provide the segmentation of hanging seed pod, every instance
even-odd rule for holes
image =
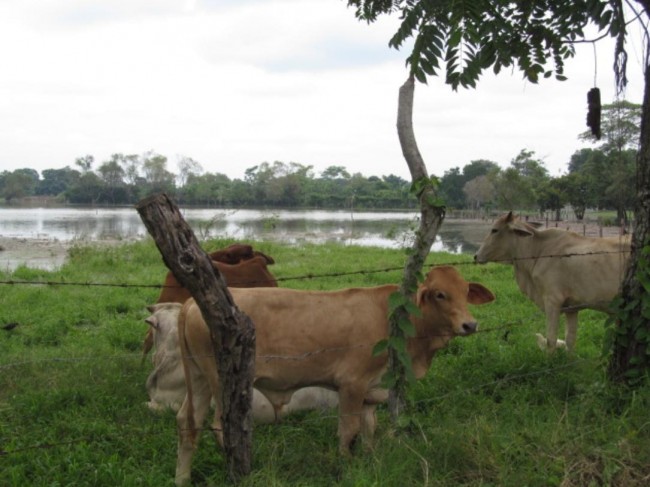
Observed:
[[[601,121],[601,107],[600,90],[597,88],[592,88],[588,93],[587,100],[588,98],[588,103],[587,126],[590,127],[592,135],[599,141],[601,137],[601,129],[600,125]]]

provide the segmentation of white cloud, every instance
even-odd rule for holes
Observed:
[[[245,169],[264,161],[291,161],[314,166],[317,172],[332,164],[347,166],[349,171],[380,175],[394,173],[409,178],[395,132],[397,91],[407,74],[403,60],[406,54],[386,47],[398,19],[387,19],[369,26],[356,20],[346,3],[329,0],[297,1],[106,0],[45,2],[25,0],[0,3],[0,61],[3,67],[0,88],[0,167],[9,170],[27,166],[39,170],[72,165],[76,157],[92,153],[101,162],[115,152],[140,153],[152,149],[169,157],[171,170],[175,170],[175,156],[183,154],[198,160],[206,170],[242,178]],[[586,94],[594,80],[594,59],[591,46],[579,46],[579,58],[567,62],[568,83],[545,80],[538,86],[524,83],[518,73],[485,76],[476,90],[454,92],[437,78],[416,88],[414,124],[419,144],[430,171],[439,175],[451,167],[462,166],[475,159],[490,159],[505,166],[523,147],[544,158],[552,175],[563,169],[571,154],[581,147],[576,135],[585,130]],[[598,48],[598,80],[605,104],[613,99],[610,49]],[[640,53],[631,45],[629,100],[641,102]]]

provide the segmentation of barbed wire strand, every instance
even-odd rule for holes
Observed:
[[[0,280],[0,285],[35,285],[58,286],[68,286],[134,288],[156,289],[173,288],[178,289],[183,286],[167,286],[160,284],[139,284],[117,283],[107,283],[63,281],[36,281],[12,280]],[[297,280],[306,280],[357,275],[363,275],[397,271],[404,270],[403,266],[393,266],[379,269],[368,269],[317,274],[310,273],[296,276],[289,276],[274,278],[278,282]],[[490,263],[505,264],[521,261],[555,258],[565,258],[612,254],[629,254],[630,250],[619,250],[615,251],[602,251],[582,253],[551,254],[547,255],[490,261]],[[430,267],[441,265],[458,266],[477,265],[474,261],[463,261],[432,263],[426,263],[425,266]],[[267,283],[269,280],[237,282],[242,287]]]
[[[537,375],[546,374],[571,367],[576,364],[588,361],[588,359],[581,359],[563,365],[542,370],[513,375],[465,389],[454,391],[428,399],[414,401],[414,405],[438,401],[455,394],[473,392],[483,388]],[[50,281],[34,281],[2,280],[0,285],[37,285],[60,286],[88,286],[130,288],[148,288],[179,287],[150,284],[105,283]],[[123,354],[100,357],[96,356],[88,357],[57,357],[34,360],[28,360],[0,365],[0,370],[31,364],[54,362],[66,363],[83,361],[112,360],[123,358],[136,358],[141,359],[142,353]],[[370,274],[402,270],[403,266],[369,270],[348,271],[336,273],[314,274],[277,278],[277,281],[283,281]],[[32,450],[49,449],[88,441],[89,437],[53,443],[44,443],[8,450],[0,449],[0,456],[6,456]],[[334,351],[340,351],[346,348],[375,347],[375,344],[362,344],[349,347],[337,347],[330,349],[322,349],[308,352],[295,356],[270,355],[259,357],[268,360],[284,359],[289,360],[303,360],[312,355]],[[511,263],[517,260],[535,260],[545,258],[562,258],[606,254],[617,253],[629,253],[629,251],[622,251],[608,252],[577,253],[549,255],[500,261],[494,263]],[[483,330],[478,329],[476,333],[489,333],[511,328],[525,320],[521,319],[515,322]],[[428,263],[427,266],[442,265],[462,266],[475,263],[466,261],[457,261],[438,264]],[[418,339],[428,339],[436,337],[454,337],[448,334],[443,335],[428,335],[424,337],[414,337]],[[321,419],[338,417],[340,416],[322,415]],[[539,319],[539,314],[535,317]]]
[[[467,388],[453,391],[432,398],[416,400],[410,402],[413,406],[417,406],[421,404],[430,404],[436,401],[440,401],[454,395],[470,393],[489,387],[535,376],[550,374],[561,370],[565,370],[579,364],[594,361],[596,359],[578,359],[568,363],[539,370],[508,376],[498,380],[492,381]],[[17,454],[35,450],[46,450],[58,447],[86,442],[90,442],[95,439],[96,434],[58,442],[49,442],[30,445],[9,450],[0,449],[0,457],[6,457]],[[355,413],[347,415],[335,414],[337,415],[330,414],[322,409],[316,409],[322,413],[315,418],[311,418],[303,421],[314,423],[326,420],[331,420],[346,416],[357,416],[363,413]],[[148,431],[143,429],[138,430],[142,437],[144,434],[155,435],[168,435],[169,432]],[[197,428],[198,431],[219,431],[218,429],[210,427]],[[153,421],[167,421],[167,419],[159,415],[152,418]],[[131,426],[127,424],[128,430],[134,430]]]

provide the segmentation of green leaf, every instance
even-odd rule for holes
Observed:
[[[372,351],[372,356],[375,357],[380,355],[386,352],[389,344],[387,339],[383,339],[376,343]]]
[[[397,308],[401,306],[405,306],[409,301],[401,292],[395,291],[390,295],[388,300],[389,308],[389,313],[392,314]]]
[[[389,337],[388,340],[388,345],[399,353],[406,353],[406,339],[403,337]]]
[[[411,321],[407,318],[403,317],[398,320],[398,325],[400,329],[406,336],[411,337],[415,336],[416,335],[416,331],[415,327]]]
[[[409,314],[417,317],[421,317],[422,313],[415,303],[409,300],[406,300],[404,304],[404,305],[406,309]]]

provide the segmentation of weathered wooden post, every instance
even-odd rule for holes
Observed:
[[[167,266],[182,285],[189,290],[200,309],[204,319],[209,328],[213,347],[220,352],[215,355],[223,390],[223,423],[224,451],[229,475],[234,481],[250,473],[252,462],[252,403],[255,350],[255,332],[252,320],[237,308],[222,276],[212,265],[209,257],[200,246],[193,232],[180,213],[177,205],[163,192],[141,200],[136,207],[147,229],[153,238]]]

